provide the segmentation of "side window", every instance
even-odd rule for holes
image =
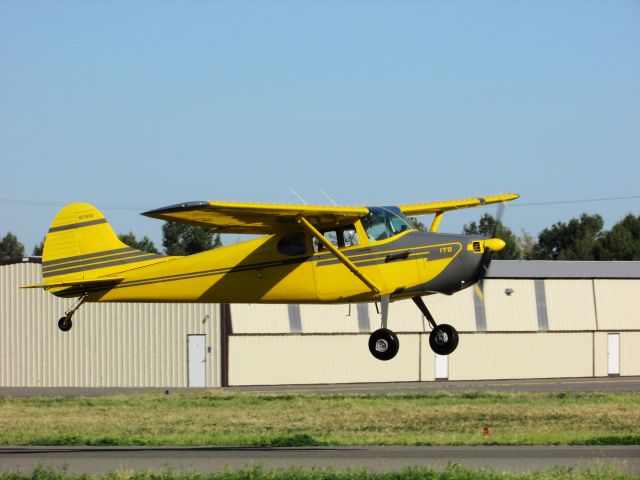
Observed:
[[[277,247],[278,251],[282,254],[292,256],[306,254],[305,237],[304,233],[300,232],[281,238],[279,241]]]
[[[356,246],[359,244],[358,236],[354,226],[347,226],[343,231],[344,245],[345,247]]]
[[[337,248],[355,246],[359,244],[358,238],[354,225],[343,227],[338,229],[325,231],[321,232],[328,241]],[[325,246],[321,244],[314,236],[313,241],[314,251],[316,252],[325,250]]]

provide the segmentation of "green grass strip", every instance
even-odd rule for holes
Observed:
[[[104,397],[62,397],[0,398],[0,445],[15,446],[29,445],[66,446],[323,446],[430,445],[640,445],[640,392],[612,393],[489,393],[479,392],[378,395],[301,395],[229,394],[216,392],[151,393],[139,395]],[[488,436],[482,435],[485,427],[490,431]]]
[[[398,472],[373,472],[366,470],[354,470],[338,471],[331,469],[313,469],[309,470],[297,468],[282,470],[269,470],[256,466],[240,470],[226,470],[205,475],[194,473],[182,473],[166,470],[158,472],[121,470],[102,475],[70,474],[64,470],[57,470],[50,467],[38,467],[28,474],[17,472],[0,472],[0,480],[485,480],[575,480],[579,479],[600,480],[628,480],[640,478],[610,467],[602,466],[591,468],[578,468],[560,467],[532,473],[500,473],[488,469],[476,470],[468,469],[456,464],[451,464],[439,471],[428,467],[406,468]]]

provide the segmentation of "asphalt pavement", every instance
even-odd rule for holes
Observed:
[[[610,464],[623,471],[634,474],[640,474],[640,446],[529,446],[513,447],[491,446],[475,446],[471,447],[354,447],[338,448],[324,447],[304,448],[234,448],[212,447],[185,448],[107,447],[26,447],[0,448],[0,471],[14,471],[31,472],[38,464],[58,468],[66,467],[68,473],[97,475],[119,470],[145,470],[158,471],[169,469],[178,472],[197,472],[203,474],[220,471],[226,468],[233,470],[261,464],[265,469],[328,467],[338,470],[365,468],[374,471],[397,471],[408,466],[429,466],[441,470],[451,462],[475,469],[490,468],[500,472],[532,472],[551,468],[555,466],[584,467]]]
[[[106,387],[93,388],[77,387],[0,387],[0,397],[47,396],[101,396],[131,394],[151,392],[176,392],[195,391],[261,393],[322,394],[382,394],[474,391],[519,392],[590,392],[598,391],[619,392],[640,392],[640,376],[624,377],[570,378],[502,380],[409,382],[307,385],[245,386],[236,386],[221,388],[177,388],[169,387],[147,388],[128,388]]]

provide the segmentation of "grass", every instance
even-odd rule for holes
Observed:
[[[64,470],[56,470],[52,468],[36,468],[30,475],[17,472],[0,472],[0,480],[204,480],[383,480],[576,480],[580,479],[599,480],[630,480],[639,478],[609,467],[581,468],[574,469],[562,467],[531,473],[498,473],[492,470],[471,470],[452,463],[443,470],[436,470],[428,467],[407,468],[397,472],[378,473],[362,470],[335,471],[331,469],[321,469],[307,470],[296,468],[284,470],[266,470],[258,466],[236,471],[226,471],[204,475],[196,473],[177,473],[170,470],[159,472],[143,471],[139,472],[127,471],[118,471],[103,475],[95,476],[67,474]]]
[[[371,445],[469,445],[640,444],[640,392],[620,393],[484,393],[472,391],[461,393],[438,393],[387,395],[274,395],[204,393],[149,394],[107,397],[54,397],[0,398],[0,444],[9,446],[30,445],[45,445],[254,446]],[[490,429],[488,438],[482,437],[485,425]]]

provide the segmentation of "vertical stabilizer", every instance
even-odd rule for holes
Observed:
[[[45,284],[54,284],[60,282],[99,278],[129,269],[129,264],[135,264],[136,267],[157,261],[161,256],[134,249],[121,242],[103,215],[97,208],[85,203],[74,203],[64,207],[54,219],[45,238],[43,254],[43,276]]]

